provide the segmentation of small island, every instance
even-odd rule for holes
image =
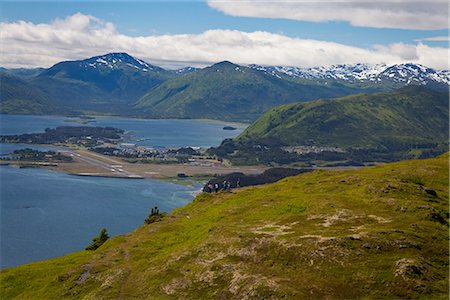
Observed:
[[[96,122],[95,120],[81,119],[68,119],[64,120],[64,122],[71,123],[87,124]]]
[[[73,158],[64,154],[60,152],[52,151],[41,151],[28,148],[16,150],[4,158],[0,158],[3,159],[21,161],[44,162],[72,162]]]
[[[0,136],[0,143],[15,143],[38,144],[70,144],[88,147],[93,147],[100,144],[116,142],[120,140],[124,130],[111,127],[101,127],[79,126],[61,126],[53,129],[48,128],[47,127],[43,133],[38,133],[15,135],[4,135]]]

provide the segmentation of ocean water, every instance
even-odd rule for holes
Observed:
[[[29,262],[55,257],[85,248],[104,226],[111,235],[123,234],[131,231],[142,224],[150,209],[157,205],[161,211],[168,211],[186,204],[193,198],[193,192],[202,188],[199,183],[188,186],[184,186],[156,180],[140,180],[79,177],[42,169],[26,169],[4,166],[0,168],[1,217],[0,221],[1,255],[1,268],[14,266]]]
[[[151,208],[157,206],[163,211],[169,212],[173,209],[185,205],[193,199],[193,195],[201,189],[202,184],[193,182],[189,185],[180,185],[151,179],[139,180],[108,178],[82,177],[42,169],[1,166],[0,174],[0,267],[6,268],[63,255],[72,252],[84,249],[104,226],[111,236],[127,233],[142,225]],[[132,138],[143,139],[140,143],[151,146],[177,147],[186,146],[212,146],[220,144],[223,138],[234,137],[246,127],[240,124],[236,131],[223,131],[223,126],[227,123],[186,120],[153,120],[111,119],[104,118],[90,125],[111,126],[134,132]],[[0,134],[15,134],[39,132],[46,128],[64,125],[80,125],[76,123],[63,122],[68,118],[41,116],[18,116],[0,115]],[[29,145],[0,144],[0,154],[31,146]],[[31,148],[47,150],[53,147],[42,147],[33,145]]]
[[[0,134],[5,135],[42,132],[47,128],[53,128],[59,126],[110,126],[125,130],[130,132],[131,141],[139,145],[152,146],[175,147],[191,146],[198,147],[207,147],[219,145],[223,139],[235,137],[246,128],[246,124],[230,124],[237,129],[235,130],[223,130],[223,127],[231,123],[211,121],[192,120],[180,119],[166,119],[154,120],[138,119],[116,118],[96,118],[93,123],[81,124],[74,122],[65,122],[68,120],[75,120],[78,118],[73,118],[53,116],[4,115],[0,114]]]

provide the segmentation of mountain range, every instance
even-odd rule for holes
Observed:
[[[82,60],[61,62],[47,69],[0,69],[1,90],[0,97],[0,112],[16,114],[60,114],[64,115],[99,114],[151,118],[204,118],[252,122],[269,109],[278,105],[321,98],[332,98],[361,93],[371,93],[390,90],[412,84],[420,84],[438,90],[448,89],[450,78],[450,71],[437,71],[420,65],[410,64],[388,66],[360,64],[313,68],[279,67],[248,65],[242,66],[224,61],[202,69],[189,67],[177,70],[167,70],[133,57],[125,53],[112,53]]]
[[[360,64],[351,64],[335,65],[324,67],[306,68],[275,66],[270,66],[250,65],[251,68],[271,74],[278,77],[283,76],[288,76],[293,78],[316,79],[330,79],[347,81],[352,82],[363,82],[370,81],[374,82],[389,81],[409,84],[413,83],[426,85],[431,84],[450,84],[450,70],[441,70],[437,71],[419,64],[405,63],[407,64],[397,64],[389,66],[385,64]]]
[[[240,121],[253,121],[270,108],[282,104],[319,98],[329,98],[361,92],[363,88],[349,86],[342,84],[326,85],[313,81],[297,82],[276,77],[266,73],[247,67],[238,65],[225,61],[185,75],[171,79],[153,89],[139,100],[134,107],[135,113],[150,118],[203,118]]]

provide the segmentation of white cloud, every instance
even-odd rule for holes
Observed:
[[[450,39],[449,36],[436,36],[434,37],[422,38],[420,39],[414,40],[419,42],[424,41],[441,42],[441,41],[448,42],[449,42]]]
[[[125,52],[154,64],[166,67],[203,66],[225,60],[241,64],[249,64],[282,65],[307,67],[346,63],[383,63],[390,64],[408,62],[420,63],[438,69],[448,69],[449,48],[429,47],[420,43],[416,45],[399,43],[386,46],[374,46],[371,50],[332,42],[294,38],[279,34],[261,31],[251,32],[244,32],[233,30],[209,30],[199,34],[156,35],[136,37],[127,36],[118,32],[113,24],[98,19],[94,17],[78,13],[63,19],[59,19],[47,24],[35,24],[21,21],[12,23],[0,23],[2,54],[0,58],[0,65],[6,67],[48,67],[60,61],[66,60],[81,59],[110,52]]]
[[[346,21],[355,26],[382,28],[417,29],[423,30],[444,29],[448,28],[449,9],[447,0],[393,0],[385,1],[349,0],[283,0],[279,1],[249,0],[208,0],[208,6],[231,16],[252,17],[273,18],[297,20],[316,22],[339,21]]]

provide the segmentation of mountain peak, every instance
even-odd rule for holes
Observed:
[[[132,56],[124,52],[111,52],[113,53],[109,53],[102,55],[91,57],[92,58],[100,58],[98,57],[106,58],[129,59],[135,59]]]
[[[86,67],[99,68],[101,69],[104,68],[116,69],[121,68],[133,68],[137,70],[145,72],[150,71],[159,71],[163,70],[162,68],[152,65],[144,61],[134,57],[126,53],[122,52],[115,53],[110,53],[98,56],[95,56],[85,60],[79,62]]]
[[[229,61],[222,61],[211,65],[211,66],[204,69],[207,72],[223,72],[224,74],[227,73],[227,74],[231,72],[242,72],[245,67],[242,67]]]
[[[240,67],[240,66],[229,61],[225,60],[226,61],[222,61],[212,65],[211,67],[216,67],[223,68],[234,67],[232,68]]]

